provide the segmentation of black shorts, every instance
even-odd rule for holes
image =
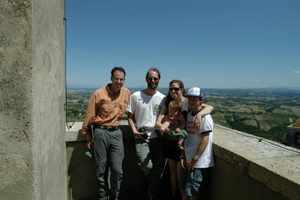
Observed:
[[[171,140],[167,138],[163,138],[163,149],[164,157],[167,158],[172,159],[178,161],[179,161],[182,153],[182,149],[178,146],[178,140]]]

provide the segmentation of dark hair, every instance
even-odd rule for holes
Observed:
[[[185,90],[183,82],[180,80],[171,80],[169,83],[169,89],[170,87],[173,83],[177,83],[179,86],[182,92],[182,95],[185,96]],[[170,91],[168,91],[168,95],[167,95],[165,103],[166,109],[166,114],[168,113],[168,109],[169,103],[173,100],[170,94]]]
[[[153,71],[157,73],[160,80],[160,72],[157,68],[153,67],[149,69],[146,74],[146,78],[147,80],[151,70],[152,71]]]
[[[112,78],[115,71],[119,71],[123,72],[125,78],[126,74],[126,72],[124,68],[120,66],[116,67],[114,67],[111,71],[111,76]]]

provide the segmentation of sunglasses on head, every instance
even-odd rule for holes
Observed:
[[[175,90],[173,91],[179,91],[181,89],[177,87],[173,87],[168,89],[171,91]]]

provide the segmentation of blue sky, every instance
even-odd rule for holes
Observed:
[[[186,1],[180,0],[129,0],[123,1],[111,0],[107,1],[101,0],[66,0],[67,34],[67,83],[69,87],[99,87],[110,81],[110,71],[113,66],[124,66],[127,72],[126,86],[131,87],[145,87],[144,75],[146,71],[150,66],[155,66],[161,70],[162,77],[160,87],[166,87],[171,79],[182,79],[187,87],[196,85],[207,88],[253,88],[276,87],[295,87],[300,88],[300,0],[190,0]]]

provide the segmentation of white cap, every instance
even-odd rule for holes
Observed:
[[[188,88],[187,95],[188,96],[202,97],[201,90],[199,87],[193,87],[189,89]]]

